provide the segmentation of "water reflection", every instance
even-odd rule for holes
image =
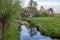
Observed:
[[[36,35],[33,35],[33,37],[30,36],[30,29],[28,29],[25,27],[25,25],[21,25],[20,40],[53,40],[50,37],[44,36],[43,35],[42,36],[40,32],[33,28],[33,30],[32,30],[34,33],[31,34],[34,34],[34,33],[36,33]],[[35,30],[34,32],[33,30]],[[35,31],[36,31],[36,32]],[[37,32],[37,33],[36,33]]]

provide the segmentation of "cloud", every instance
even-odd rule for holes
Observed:
[[[38,2],[38,5],[47,6],[55,6],[60,5],[60,2]]]
[[[33,0],[36,1],[38,4],[37,8],[40,9],[41,6],[44,6],[45,9],[52,8],[53,8],[56,13],[60,13],[60,0]]]
[[[23,8],[27,7],[29,2],[29,0],[20,0],[23,2],[21,4]]]
[[[60,0],[35,0],[33,1],[45,2],[60,2]]]

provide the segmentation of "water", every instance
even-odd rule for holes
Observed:
[[[35,31],[34,30],[32,34],[36,33],[37,34],[32,36],[30,35],[30,29],[27,29],[25,26],[25,25],[21,25],[20,40],[52,40],[52,38],[51,37],[45,36],[44,35],[41,35],[41,33],[39,31],[36,30],[36,28],[35,29],[33,28]],[[36,32],[35,32],[36,31]]]

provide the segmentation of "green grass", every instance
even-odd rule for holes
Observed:
[[[34,23],[36,25],[40,24],[38,25],[42,26],[42,32],[40,29],[41,32],[47,35],[54,37],[59,37],[60,39],[60,15],[56,15],[52,17],[40,17],[30,18],[28,19],[32,21],[32,23]]]
[[[5,27],[4,36],[3,40],[19,40],[20,35],[19,34],[17,25],[17,21],[16,17],[17,19],[17,14],[12,16],[11,16],[10,20],[10,24],[7,30]]]

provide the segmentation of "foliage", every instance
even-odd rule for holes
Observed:
[[[44,11],[42,12],[42,16],[48,16],[48,13]]]
[[[20,8],[21,9],[22,9],[20,5],[19,0],[15,0],[14,4],[13,1],[14,0],[0,0],[0,19],[4,20],[8,18],[13,14],[15,14],[21,12]]]
[[[8,18],[10,15],[12,11],[12,0],[0,0],[0,19],[4,20]]]
[[[36,2],[32,0],[30,0],[29,6],[31,7],[28,7],[30,13],[31,12],[35,12],[37,9],[37,2]]]
[[[18,15],[16,13],[14,16],[13,14],[10,18],[10,23],[8,29],[4,28],[4,36],[3,40],[19,40],[20,35],[18,30],[17,23],[17,17]]]
[[[22,12],[22,8],[21,8],[19,0],[15,0],[15,3],[14,0],[0,0],[0,19],[2,19],[3,23],[8,21],[6,20],[9,18],[8,22],[9,21],[10,22],[7,30],[4,26],[4,36],[3,40],[18,40],[19,38],[19,32],[18,31],[16,21],[17,23],[17,19],[20,15],[21,10]]]

